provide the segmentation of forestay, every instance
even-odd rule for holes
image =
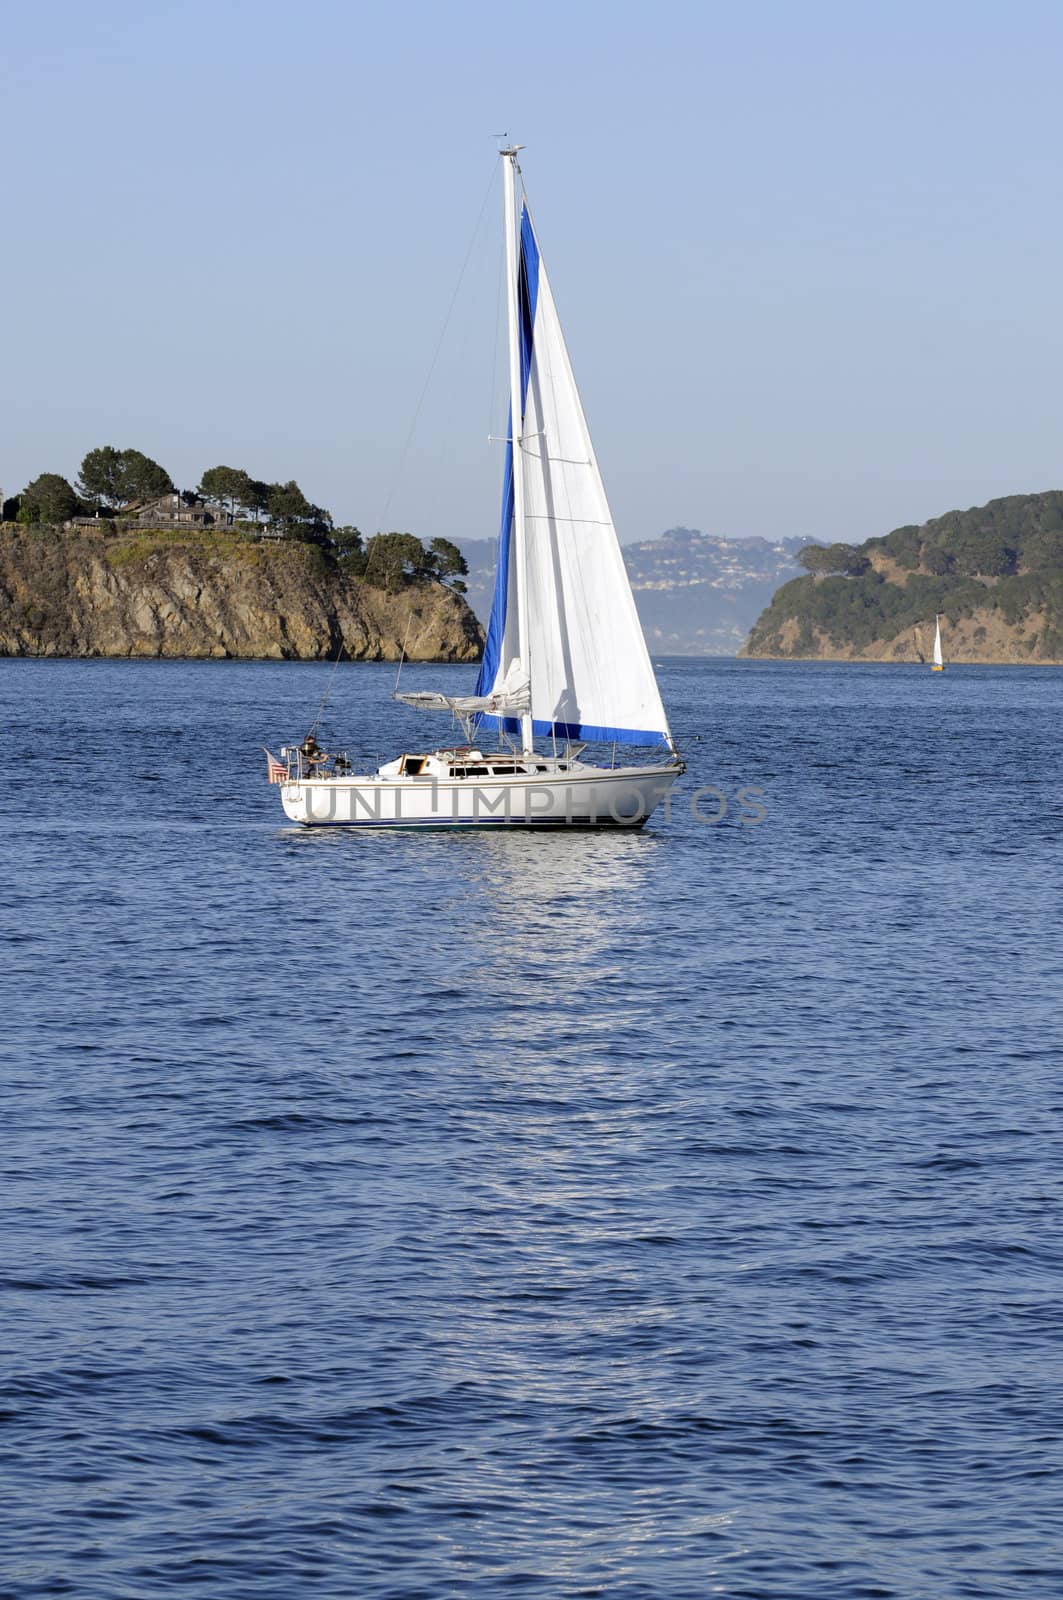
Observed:
[[[507,448],[496,590],[477,694],[482,697],[500,689],[519,661],[517,584],[526,581],[533,728],[536,734],[647,745],[672,742],[547,277],[526,205],[521,213],[519,293],[523,417],[515,430],[519,443],[525,527],[523,572],[515,558],[512,442]],[[520,731],[512,719],[483,716],[484,723]]]

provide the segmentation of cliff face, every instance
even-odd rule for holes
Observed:
[[[239,535],[214,532],[105,534],[7,526],[0,530],[0,655],[313,659],[332,657],[341,646],[351,659],[394,660],[403,652],[412,660],[474,661],[482,651],[483,630],[462,598],[438,582],[412,582],[394,595],[359,581],[315,547],[293,542],[257,543]]]

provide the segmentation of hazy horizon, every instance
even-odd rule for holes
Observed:
[[[501,200],[493,133],[523,141],[525,179],[622,541],[635,542],[680,524],[717,536],[859,540],[999,496],[1060,484],[1059,164],[1055,88],[1063,15],[1048,4],[896,6],[876,15],[838,4],[732,10],[701,4],[539,6],[532,26],[480,4],[408,5],[401,12],[315,0],[296,13],[275,3],[141,7],[109,0],[89,13],[67,1],[12,13],[7,28],[4,391],[0,485],[11,494],[43,470],[73,476],[92,445],[136,446],[159,459],[185,488],[220,461],[299,484],[340,521],[459,539],[496,533],[502,411],[496,342]],[[427,391],[425,382],[467,251],[467,265]]]

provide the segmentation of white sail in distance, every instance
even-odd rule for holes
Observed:
[[[496,590],[477,694],[486,696],[501,688],[519,661],[520,582],[525,583],[526,661],[520,664],[531,680],[531,715],[534,734],[654,746],[671,738],[550,287],[526,204],[521,211],[519,238],[520,356],[523,411],[514,425],[523,493],[523,561],[517,560],[514,535],[513,440],[508,444]],[[520,729],[507,718],[504,725],[514,733]]]
[[[940,624],[940,617],[935,617],[935,637],[933,649],[933,664],[937,667],[943,667],[943,657]]]

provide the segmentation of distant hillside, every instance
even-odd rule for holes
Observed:
[[[929,656],[936,613],[942,613],[947,655],[952,661],[1063,663],[1063,490],[1011,496],[965,511],[953,511],[919,526],[906,526],[858,545],[807,546],[800,558],[808,574],[782,585],[754,626],[742,654],[758,657],[921,661]]]
[[[736,654],[756,617],[780,582],[797,571],[796,554],[808,541],[788,538],[773,542],[758,538],[728,539],[677,526],[657,538],[624,547],[623,553],[651,651],[672,654]],[[462,540],[461,549],[469,564],[468,600],[482,623],[487,623],[493,593],[497,545],[495,540]]]

